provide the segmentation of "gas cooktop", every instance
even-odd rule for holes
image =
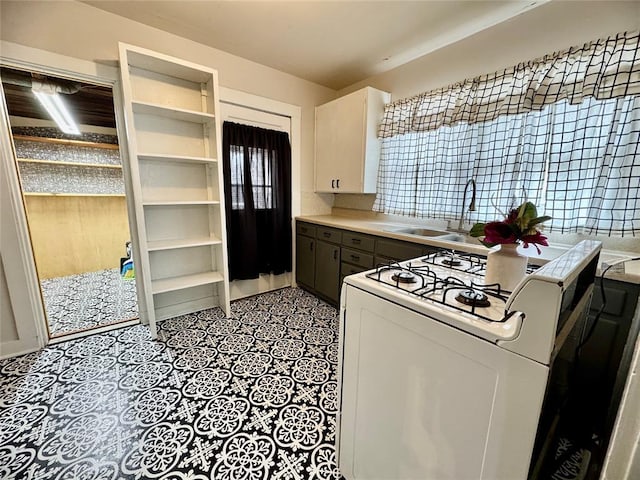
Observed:
[[[486,259],[479,255],[449,250],[439,250],[424,257],[409,261],[382,265],[366,274],[367,278],[405,292],[413,296],[437,303],[490,322],[505,322],[511,314],[505,311],[505,306],[510,293],[498,284],[485,284],[484,277],[486,266]]]

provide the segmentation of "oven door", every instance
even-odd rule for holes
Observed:
[[[342,357],[340,361],[341,403],[337,440],[338,461],[341,472],[348,480],[417,479],[526,479],[548,373],[547,367],[418,313],[349,285],[343,287],[343,304],[341,332]]]

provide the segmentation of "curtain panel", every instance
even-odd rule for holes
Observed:
[[[291,153],[288,133],[228,122],[223,122],[223,167],[225,191],[229,269],[230,280],[258,278],[260,273],[280,274],[291,271],[292,253],[291,226]]]
[[[546,228],[561,233],[584,233],[623,236],[640,234],[640,96],[601,101],[590,99],[578,105],[571,105],[565,100],[537,112],[499,117],[493,121],[471,124],[463,123],[426,132],[414,132],[383,139],[378,177],[378,192],[373,209],[383,213],[452,220],[457,219],[466,206],[462,205],[463,190],[468,179],[475,178],[477,185],[476,211],[464,213],[469,221],[489,221],[498,219],[510,208],[526,200],[532,201],[540,212],[552,216]]]
[[[476,179],[478,194],[475,212],[468,212],[465,217],[471,221],[489,221],[501,218],[504,211],[526,200],[534,202],[540,212],[553,217],[546,227],[561,233],[583,233],[625,236],[640,234],[640,60],[638,32],[631,34],[622,34],[574,48],[505,70],[390,104],[386,108],[380,131],[382,138],[377,194],[373,209],[384,213],[453,220],[459,217],[464,208],[462,201],[464,186],[469,178]]]
[[[565,100],[572,104],[577,104],[588,98],[603,100],[640,94],[640,31],[620,34],[561,51],[493,73],[465,80],[456,84],[395,102],[386,106],[379,131],[379,137],[386,138],[407,133],[434,130],[442,126],[451,126],[461,122],[473,123],[490,121],[502,115],[510,115],[542,110],[546,106]]]

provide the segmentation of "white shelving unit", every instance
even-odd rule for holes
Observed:
[[[228,316],[230,312],[222,166],[218,159],[221,155],[221,136],[217,74],[215,70],[134,46],[120,43],[120,58],[127,133],[131,155],[131,175],[138,233],[141,265],[136,265],[136,274],[141,275],[149,324],[154,337],[156,333],[155,321],[220,305]]]

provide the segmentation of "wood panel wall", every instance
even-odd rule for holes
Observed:
[[[119,267],[120,258],[126,256],[125,244],[130,238],[125,196],[25,196],[25,203],[34,254],[40,280]]]

